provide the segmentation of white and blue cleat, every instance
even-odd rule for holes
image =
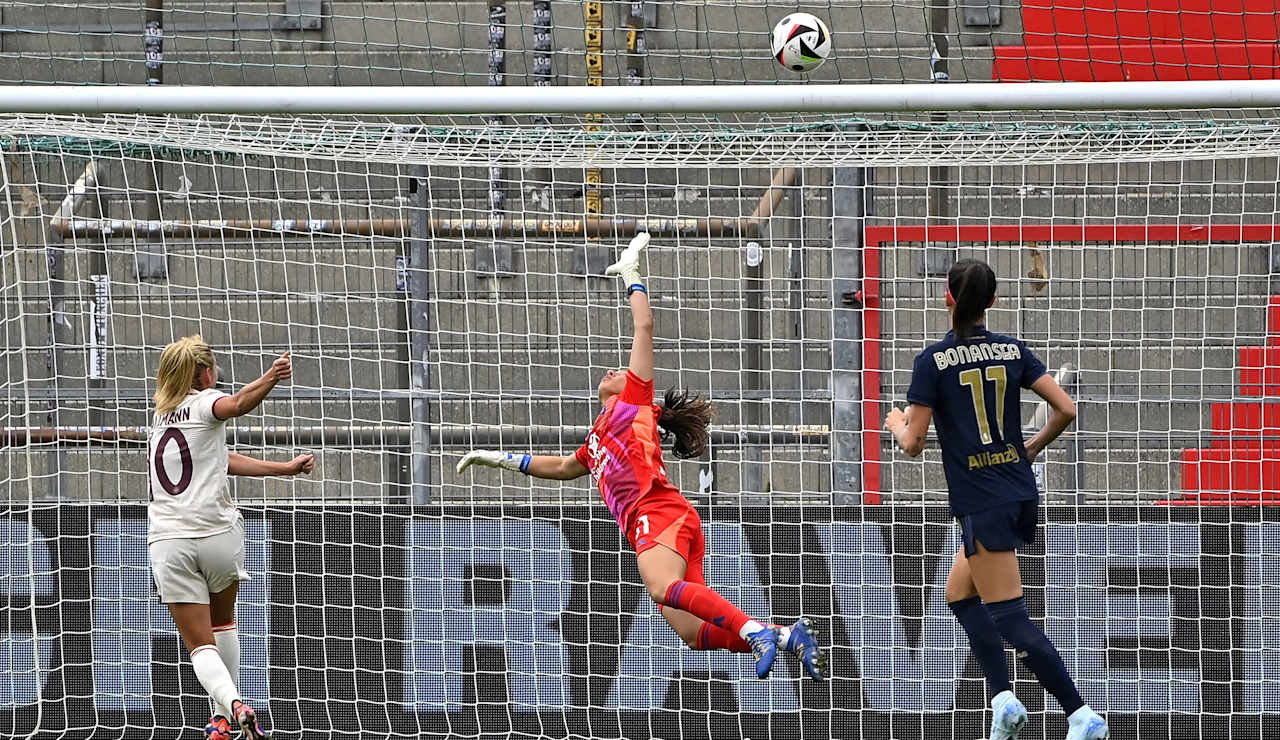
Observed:
[[[807,674],[814,680],[820,681],[825,680],[827,668],[827,656],[820,647],[817,640],[818,632],[809,619],[801,618],[790,627],[790,632],[785,649],[795,656],[804,668]]]
[[[770,626],[760,630],[747,636],[747,640],[751,647],[754,658],[757,677],[763,679],[767,677],[771,671],[777,655],[779,636],[778,630]]]
[[[1027,721],[1028,715],[1025,707],[1009,689],[999,693],[993,698],[991,703],[993,715],[990,733],[990,740],[1016,740],[1020,731]]]
[[[1068,719],[1068,731],[1065,740],[1107,740],[1109,736],[1109,729],[1105,720],[1088,706],[1084,705],[1071,714]]]

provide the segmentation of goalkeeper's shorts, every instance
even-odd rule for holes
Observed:
[[[703,570],[705,543],[700,517],[694,507],[678,492],[659,490],[650,493],[639,500],[628,515],[627,537],[637,555],[657,546],[664,546],[679,554],[685,559],[687,566],[684,580],[705,585]]]

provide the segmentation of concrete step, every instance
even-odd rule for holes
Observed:
[[[1108,440],[1124,441],[1140,438],[1153,449],[1202,447],[1228,436],[1214,429],[1209,403],[1187,398],[1140,398],[1136,396],[1107,396],[1086,391],[1076,397],[1080,416],[1070,429],[1082,435],[1089,445],[1104,446]],[[491,425],[588,427],[600,408],[591,387],[525,391],[513,384],[500,388],[459,389],[443,398],[430,395],[430,418],[437,423]],[[330,388],[323,398],[315,398],[308,388],[281,386],[250,415],[232,423],[241,425],[296,426],[399,424],[407,422],[407,412],[397,397],[344,399]],[[832,422],[827,390],[819,388],[796,392],[774,387],[775,397],[742,396],[723,385],[708,393],[705,386],[693,386],[691,390],[711,397],[716,410],[715,425],[764,424],[779,426],[808,425],[829,426]],[[119,401],[102,399],[65,401],[51,419],[47,405],[35,399],[36,387],[29,403],[0,402],[6,425],[25,426],[63,425],[145,426],[151,422],[150,398],[123,391],[127,396]],[[1023,393],[1022,419],[1029,424],[1039,400],[1032,393]],[[658,403],[667,387],[684,387],[673,374],[659,373]],[[901,388],[881,399],[901,401]]]
[[[355,350],[346,348],[333,352],[319,352],[312,346],[296,348],[292,355],[294,370],[293,384],[300,387],[338,389],[351,387],[391,389],[405,387],[405,367],[400,348],[387,345],[382,349]],[[24,353],[22,360],[0,364],[0,383],[46,388],[52,385],[55,374],[68,392],[89,388],[87,365],[88,350],[81,348],[60,349],[55,370],[46,367],[46,353],[34,348]],[[161,346],[154,344],[152,349],[144,350],[116,347],[109,352],[107,359],[108,387],[137,387],[154,381]],[[222,382],[238,387],[261,376],[277,354],[257,350],[229,349],[227,344],[215,342],[214,347]],[[183,335],[175,332],[169,339]]]
[[[270,51],[246,42],[242,51],[207,51],[202,42],[178,55],[165,50],[165,83],[187,85],[307,85],[311,86],[488,85],[488,46],[465,50],[447,49],[399,51],[386,47],[353,49],[317,41],[314,49]],[[651,49],[646,58],[647,81],[652,84],[740,84],[745,81],[797,83],[801,81],[859,83],[925,82],[932,79],[928,46],[842,49],[820,68],[802,78],[783,70],[769,55],[766,43],[745,55],[739,46],[682,50]],[[81,51],[78,42],[52,65],[49,56],[15,51],[0,58],[0,80],[7,83],[138,84],[146,78],[135,54],[125,55],[112,51]],[[990,47],[970,47],[963,58],[953,59],[950,68],[951,81],[992,81],[992,57]],[[574,50],[552,60],[556,85],[582,85],[586,79],[584,53]],[[533,85],[532,54],[507,54],[507,85]],[[607,84],[619,84],[627,79],[624,47],[617,43],[605,57],[603,78]]]
[[[148,497],[145,450],[71,449],[59,456],[53,451],[0,450],[0,499],[15,501],[49,501],[142,502]],[[397,451],[312,449],[317,458],[316,469],[309,475],[290,478],[231,478],[234,496],[243,504],[313,500],[402,501],[407,492],[398,469],[405,460]],[[586,477],[563,484],[528,478],[505,471],[474,468],[459,476],[454,470],[459,454],[433,455],[430,465],[433,485],[444,501],[461,503],[526,502],[596,503],[599,497]],[[753,493],[812,494],[830,491],[828,465],[810,453],[787,450],[763,450],[758,461],[744,461],[737,451],[717,452],[714,467],[715,492],[724,494]],[[707,469],[707,461],[672,461],[668,462],[668,473],[673,483],[691,494],[699,490],[699,471]],[[240,449],[241,454],[283,461],[296,451]],[[764,490],[743,489],[745,469],[759,469]]]
[[[1142,341],[1152,350],[1204,344],[1223,348],[1261,344],[1266,336],[1265,285],[1253,285],[1263,291],[1242,297],[1223,295],[1188,297],[1171,298],[1130,296],[1070,298],[1023,298],[1021,310],[1016,310],[1018,298],[997,299],[996,305],[987,313],[987,326],[993,331],[1018,335],[1039,351],[1056,346],[1071,347],[1079,341],[1087,346],[1113,342],[1125,346]],[[942,306],[942,294],[925,299],[886,301],[881,306],[881,336],[918,350],[942,337],[950,328],[950,319]],[[1234,348],[1212,365],[1231,367],[1234,360]],[[945,289],[942,277],[933,279],[930,292],[942,293]]]
[[[1062,449],[1050,448],[1047,469],[1047,488],[1052,494],[1074,491],[1074,478],[1078,469],[1080,491],[1104,494],[1119,500],[1181,494],[1181,475],[1180,450],[1091,449],[1087,459],[1075,466],[1065,464]],[[947,490],[940,457],[936,446],[932,446],[922,455],[923,461],[915,461],[899,455],[893,457],[885,456],[881,474],[883,488],[892,492],[895,502],[905,503],[913,497],[942,494]]]
[[[6,489],[0,496],[11,501],[25,501],[29,497],[41,501],[91,500],[103,503],[122,501],[147,501],[147,466],[145,449],[71,449],[62,454],[60,463],[56,454],[37,448],[0,451],[0,472]],[[397,455],[386,451],[323,450],[317,454],[316,470],[305,477],[256,479],[232,477],[234,495],[243,503],[300,499],[383,500],[395,479],[388,474],[401,461]],[[276,460],[288,460],[295,450],[273,450],[265,454],[260,450],[241,449],[242,454]]]
[[[956,257],[977,257],[989,262],[999,277],[1022,278],[1029,268],[1029,245],[1041,249],[1052,282],[1044,290],[1003,293],[1007,298],[1016,295],[1024,300],[1043,300],[1075,297],[1138,296],[1163,299],[1176,295],[1184,301],[1211,296],[1268,295],[1269,253],[1267,245],[1256,243],[1171,244],[1155,242],[1138,244],[1081,244],[937,243],[931,245],[902,241],[879,253],[882,279],[882,294],[887,301],[897,297],[915,298],[933,293],[939,278],[922,274],[925,257],[951,249]]]
[[[280,18],[278,5],[262,3],[238,3],[235,14],[210,10],[205,3],[166,3],[165,27],[179,29],[166,38],[166,54],[171,43],[177,50],[251,50],[256,46],[286,50],[357,49],[484,49],[489,43],[489,7],[477,0],[460,3],[333,3],[325,7],[320,28],[303,31],[240,29],[202,32],[201,24],[228,26],[240,19],[244,26],[265,18]],[[763,5],[705,5],[681,4],[654,4],[657,20],[645,33],[650,49],[696,50],[726,47],[769,48],[768,33],[787,10]],[[856,5],[844,3],[826,7],[820,15],[827,21],[836,49],[855,49],[860,46],[927,45],[927,12],[910,5]],[[13,26],[40,28],[50,24],[116,23],[124,27],[137,26],[138,10],[81,4],[89,8],[15,9]],[[582,33],[585,23],[580,4],[556,0],[552,5],[552,46],[557,50],[584,44]],[[508,3],[506,21],[508,50],[531,49],[535,19],[530,4]],[[43,51],[71,46],[64,32],[20,35],[4,47],[4,51]],[[606,49],[620,49],[626,44],[626,8],[605,8],[603,21]],[[103,51],[132,51],[127,35],[86,37],[76,49]],[[980,41],[1019,44],[1018,29],[1007,24],[994,33],[965,33],[970,46]],[[952,9],[950,28],[962,28],[959,15]],[[953,45],[957,56],[964,54],[965,45]],[[35,41],[49,36],[43,47]]]
[[[1231,390],[1238,380],[1236,353],[1229,347],[1192,346],[1180,342],[1161,346],[1134,343],[1126,347],[1093,347],[1031,346],[1048,368],[1055,370],[1068,362],[1081,370],[1076,382],[1083,392],[1098,395],[1129,393],[1119,389],[1123,386],[1141,387],[1147,394],[1161,393],[1209,395],[1208,388],[1222,386],[1228,387],[1227,398],[1235,395]],[[909,382],[915,356],[924,347],[913,348],[903,341],[889,354],[882,354],[882,384],[904,390]]]
[[[1020,167],[966,167],[963,183],[940,183],[962,218],[1053,219],[1146,220],[1165,216],[1170,224],[1201,220],[1271,222],[1277,209],[1276,192],[1266,184],[1276,169],[1274,157],[1237,160],[1042,166],[1030,176]],[[162,217],[172,219],[314,219],[407,217],[410,203],[397,199],[405,189],[404,168],[389,164],[311,160],[306,163],[283,161],[272,171],[213,161],[164,167],[160,188],[166,194],[186,188],[187,196],[162,200]],[[695,167],[680,169],[656,168],[602,170],[602,186],[608,213],[627,215],[716,215],[733,216],[750,214],[772,175],[763,168]],[[537,218],[549,208],[540,200],[520,194],[553,183],[551,212],[580,214],[582,170],[506,170],[503,174],[509,211]],[[455,218],[485,216],[490,177],[486,168],[458,168],[433,165],[427,182],[436,216]],[[921,216],[930,181],[928,170],[916,167],[876,168],[871,213]],[[35,159],[35,174],[24,160],[10,176],[14,186],[45,198],[51,212],[88,159],[77,154]],[[141,217],[147,211],[141,198],[126,199],[120,187],[125,182],[137,194],[149,165],[140,152],[124,160],[100,156],[101,178],[108,187],[108,209],[113,218]],[[824,195],[830,178],[820,169],[805,172],[805,184],[784,191],[810,199]],[[696,125],[653,116],[645,128],[653,133]],[[751,124],[751,116],[734,116],[720,125],[735,127]],[[458,118],[458,125],[484,125],[479,119]],[[782,208],[779,217],[788,217],[793,209]],[[574,129],[573,118],[559,124]]]
[[[1259,245],[1095,246],[1054,245],[1042,247],[1051,280],[1047,284],[1025,276],[1030,258],[1024,245],[963,246],[953,252],[940,245],[931,250],[915,243],[900,243],[880,252],[880,296],[887,315],[904,309],[903,332],[909,332],[922,307],[940,305],[943,277],[926,273],[925,259],[977,256],[989,261],[1002,281],[997,312],[1019,305],[1026,314],[1064,311],[1096,322],[1113,320],[1098,315],[1095,305],[1114,313],[1119,325],[1136,311],[1169,315],[1191,308],[1210,325],[1249,325],[1263,308],[1270,293],[1268,251]],[[121,310],[140,310],[141,303],[175,299],[270,303],[273,296],[288,295],[325,302],[337,295],[378,305],[398,299],[396,253],[402,245],[394,240],[326,239],[279,248],[268,237],[258,242],[236,241],[233,246],[177,241],[168,246],[168,282],[139,283],[135,276],[136,250],[122,241],[108,244],[105,273],[113,278],[112,293]],[[583,280],[578,245],[534,241],[523,247],[511,240],[513,265],[495,284],[487,280],[494,272],[477,270],[477,249],[486,242],[438,240],[431,254],[430,288],[436,299],[479,303],[493,299],[493,291],[572,303],[609,303],[611,279]],[[756,288],[745,283],[747,253],[738,241],[719,240],[710,246],[660,239],[646,251],[645,266],[656,301],[678,300],[682,306],[743,305],[745,292]],[[786,239],[762,240],[761,289],[771,307],[788,306],[797,290],[812,307],[829,306],[832,252],[823,233],[817,247]],[[49,296],[45,251],[28,248],[14,257],[26,299],[37,302]],[[64,251],[64,275],[74,290],[100,270],[90,249]],[[590,274],[598,277],[601,268],[593,262]],[[603,249],[601,263],[611,257],[610,249]]]

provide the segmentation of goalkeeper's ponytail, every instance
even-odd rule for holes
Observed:
[[[672,452],[675,457],[682,459],[698,457],[704,452],[709,442],[709,426],[713,413],[713,407],[709,400],[701,396],[691,395],[688,390],[678,391],[673,388],[666,391],[657,423],[663,431],[663,439],[674,437]]]

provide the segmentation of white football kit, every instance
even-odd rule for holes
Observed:
[[[210,593],[220,592],[237,580],[249,580],[244,568],[244,539],[242,518],[231,497],[227,478],[228,464],[225,423],[213,415],[213,402],[227,394],[213,389],[191,392],[172,413],[154,415],[148,444],[149,516],[148,544],[154,580],[164,603],[208,603]]]

